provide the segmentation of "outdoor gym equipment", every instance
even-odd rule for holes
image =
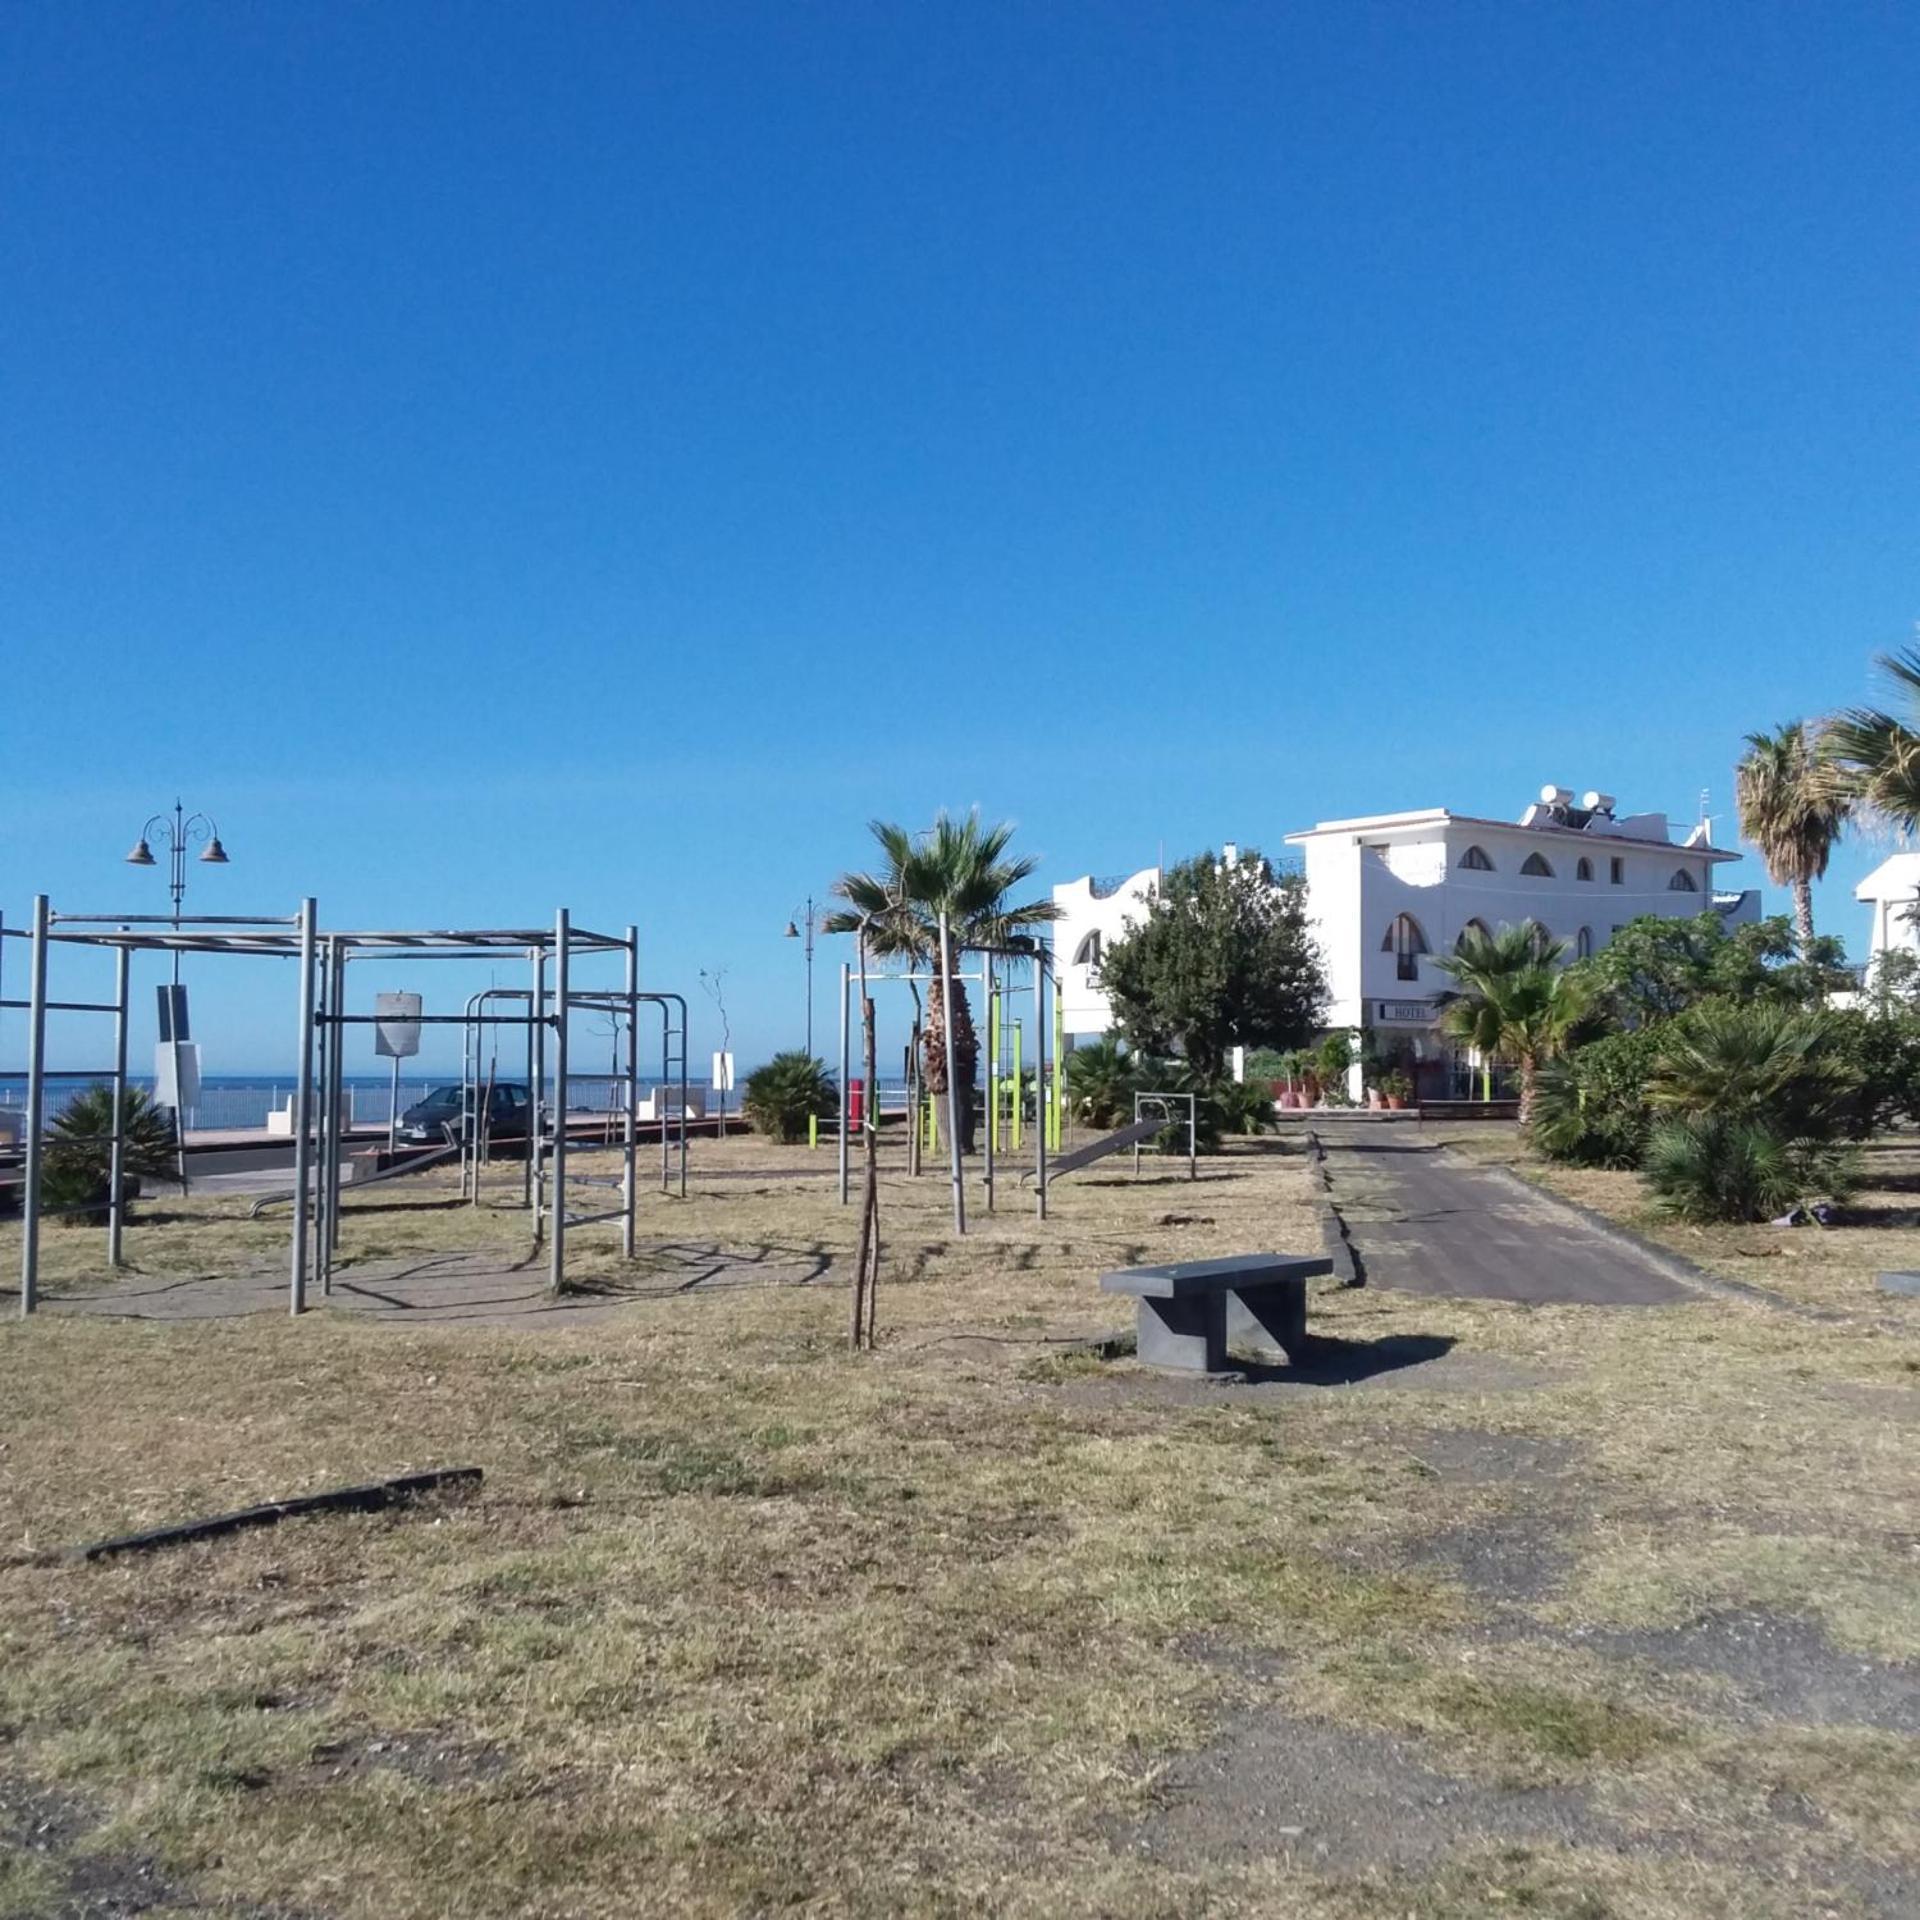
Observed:
[[[31,1314],[37,1305],[47,1082],[53,1079],[103,1081],[113,1092],[113,1131],[88,1145],[108,1145],[107,1255],[110,1266],[122,1265],[125,1200],[125,1097],[131,962],[138,952],[258,955],[298,961],[298,1046],[293,1104],[294,1198],[289,1266],[289,1310],[303,1312],[311,1283],[329,1292],[339,1242],[345,1045],[350,1028],[379,1024],[382,1015],[347,1012],[347,969],[354,959],[498,961],[518,950],[529,958],[533,977],[523,1013],[486,1015],[493,1023],[524,1025],[537,1071],[529,1087],[544,1089],[551,1040],[552,1110],[530,1117],[527,1193],[537,1243],[546,1231],[550,1288],[563,1289],[568,1230],[617,1219],[625,1255],[632,1257],[635,1236],[639,1007],[659,1004],[666,1032],[670,1006],[680,1008],[681,1192],[685,1191],[685,1002],[680,996],[639,991],[637,928],[618,936],[576,928],[563,907],[550,928],[429,931],[323,931],[311,896],[292,917],[56,914],[45,895],[36,897],[29,929],[0,926],[0,956],[8,939],[28,942],[28,993],[0,1006],[27,1013],[27,1060],[23,1147],[20,1313]],[[567,1097],[570,1015],[588,1007],[625,1020],[623,1164],[617,1208],[575,1214],[569,1207]],[[53,1069],[46,1062],[48,1013],[107,1014],[114,1020],[113,1065],[103,1069]],[[111,1001],[55,1000],[48,995],[49,958],[77,948],[113,952],[116,972]],[[576,987],[574,962],[620,955],[624,976],[619,989]],[[421,1023],[472,1026],[472,1013],[420,1015]]]

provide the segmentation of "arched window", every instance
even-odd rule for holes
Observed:
[[[1493,871],[1493,863],[1483,848],[1476,844],[1468,847],[1462,855],[1458,864],[1462,869],[1478,871]]]
[[[1523,925],[1529,937],[1536,958],[1542,958],[1554,945],[1553,937],[1547,928],[1537,920],[1529,918]]]
[[[1417,981],[1419,956],[1429,951],[1423,932],[1412,916],[1402,913],[1394,919],[1383,938],[1381,951],[1395,953],[1397,978],[1403,981]]]
[[[1520,870],[1523,875],[1534,877],[1553,877],[1553,869],[1543,855],[1536,851],[1528,855]]]
[[[1456,953],[1464,951],[1476,934],[1482,940],[1488,940],[1492,938],[1490,930],[1485,923],[1476,918],[1468,921],[1462,929],[1456,941],[1455,948]]]
[[[1591,882],[1593,878],[1593,870],[1591,862],[1587,857],[1582,856],[1577,860],[1576,871],[1576,880],[1582,882]]]
[[[1073,955],[1073,964],[1097,968],[1100,963],[1102,952],[1102,935],[1097,929],[1088,933],[1079,944]]]
[[[1686,869],[1682,868],[1674,871],[1668,883],[1669,890],[1679,892],[1698,892],[1698,887],[1694,879]]]
[[[1575,943],[1575,959],[1580,960],[1591,958],[1593,951],[1593,937],[1591,928],[1583,926],[1577,932]]]

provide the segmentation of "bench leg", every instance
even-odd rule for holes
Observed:
[[[1180,1300],[1140,1298],[1137,1303],[1137,1354],[1142,1363],[1171,1369],[1215,1373],[1226,1370],[1224,1298],[1218,1293]]]
[[[1226,1340],[1270,1353],[1276,1349],[1290,1357],[1299,1351],[1306,1338],[1306,1292],[1304,1280],[1228,1294],[1225,1321]]]

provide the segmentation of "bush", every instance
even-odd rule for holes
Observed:
[[[1659,1029],[1651,1028],[1609,1035],[1543,1066],[1538,1073],[1532,1121],[1533,1141],[1550,1158],[1587,1166],[1634,1168],[1641,1165],[1653,1119],[1647,1091],[1659,1049]]]
[[[1072,1122],[1108,1132],[1133,1119],[1133,1096],[1140,1083],[1132,1056],[1126,1052],[1116,1037],[1111,1034],[1099,1040],[1072,1048],[1066,1059],[1066,1094]]]
[[[1645,1156],[1645,1175],[1663,1213],[1694,1222],[1758,1222],[1776,1218],[1803,1204],[1844,1197],[1854,1184],[1854,1164],[1849,1150],[1815,1140],[1788,1138],[1777,1126],[1752,1118],[1711,1111],[1661,1119],[1651,1130]]]
[[[72,1099],[52,1125],[43,1161],[41,1203],[47,1214],[62,1214],[66,1225],[79,1225],[104,1215],[111,1194],[111,1134],[113,1122],[113,1091],[107,1083],[93,1083]],[[166,1115],[142,1089],[127,1087],[122,1098],[123,1175],[131,1181],[143,1175],[169,1179],[175,1172],[173,1131]]]
[[[1274,1101],[1268,1082],[1249,1079],[1245,1082],[1221,1081],[1206,1091],[1200,1104],[1212,1107],[1216,1135],[1252,1136],[1269,1131],[1275,1124]]]
[[[1856,1087],[1847,1133],[1852,1138],[1864,1138],[1897,1122],[1920,1123],[1920,1015],[1879,1005],[1869,1013],[1855,1012],[1833,1016],[1835,1051],[1855,1077]]]
[[[747,1077],[742,1105],[746,1118],[756,1130],[786,1144],[795,1144],[806,1136],[810,1115],[825,1121],[837,1115],[840,1106],[837,1091],[823,1063],[800,1049],[779,1053]]]
[[[1851,1128],[1857,1109],[1861,1081],[1847,1057],[1841,1018],[1824,1012],[1806,1012],[1767,1003],[1726,1000],[1704,1003],[1658,1029],[1658,1050],[1647,1096],[1657,1110],[1758,1122],[1784,1141],[1828,1142]]]

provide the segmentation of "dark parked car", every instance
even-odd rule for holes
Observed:
[[[399,1138],[408,1142],[435,1144],[461,1136],[467,1129],[464,1117],[467,1105],[461,1085],[437,1086],[402,1114],[398,1128]],[[492,1089],[486,1130],[493,1140],[526,1138],[530,1111],[528,1087],[523,1083],[496,1083]],[[476,1090],[475,1105],[481,1095]]]

